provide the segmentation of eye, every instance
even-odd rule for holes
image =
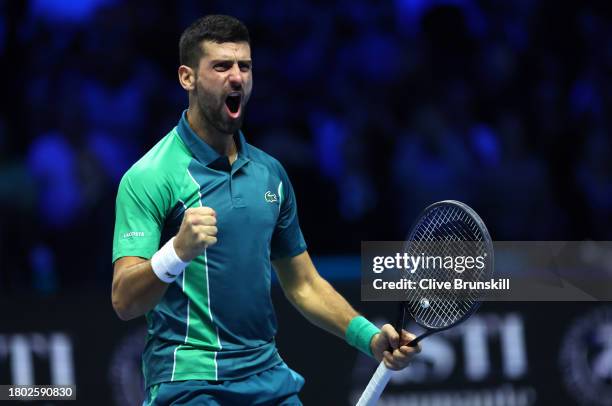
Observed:
[[[244,62],[240,62],[239,65],[240,70],[243,72],[247,72],[251,70],[252,68],[252,64],[250,63]]]
[[[229,70],[233,64],[234,63],[228,62],[219,62],[221,63],[216,63],[213,67],[214,70],[219,72],[223,72]]]

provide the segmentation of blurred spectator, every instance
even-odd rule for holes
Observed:
[[[0,5],[0,48],[5,89],[0,125],[0,203],[6,214],[0,221],[1,289],[29,289],[48,294],[75,283],[110,281],[110,245],[117,183],[128,167],[175,125],[187,100],[176,79],[178,36],[197,15],[226,12],[243,19],[251,31],[255,85],[244,128],[248,140],[277,156],[288,169],[300,204],[300,219],[312,253],[357,253],[360,239],[402,239],[419,210],[439,199],[460,199],[483,215],[495,239],[609,239],[612,234],[612,182],[610,176],[610,70],[612,66],[612,28],[609,11],[597,4],[538,1],[398,0],[388,3],[363,0],[332,3],[298,0],[287,3],[199,1],[163,2],[92,0],[76,2],[32,0]]]

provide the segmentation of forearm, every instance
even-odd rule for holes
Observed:
[[[287,297],[292,303],[310,322],[327,331],[343,339],[344,339],[347,327],[350,321],[358,314],[344,298],[324,279],[317,274],[304,283],[298,288],[287,292]]]
[[[153,271],[151,266],[151,262],[148,260],[139,263],[116,269],[112,289],[112,301],[115,311],[122,320],[129,320],[143,315],[157,305],[165,293],[169,285],[158,278]]]

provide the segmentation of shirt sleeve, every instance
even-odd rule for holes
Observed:
[[[271,247],[271,260],[289,257],[293,257],[305,251],[307,247],[299,225],[296,200],[293,188],[285,171],[279,163],[279,173],[281,181],[278,188],[278,192],[280,203],[280,213],[272,236]]]
[[[159,249],[160,237],[164,222],[164,207],[160,186],[143,176],[139,176],[128,171],[120,182],[116,203],[116,217],[113,241],[113,250],[112,259],[113,263],[118,259],[125,256],[135,256],[149,259]]]

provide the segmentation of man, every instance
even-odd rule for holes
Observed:
[[[318,274],[311,261],[298,222],[295,196],[287,175],[279,162],[246,142],[240,128],[253,85],[249,35],[245,26],[233,17],[215,15],[201,18],[185,30],[180,39],[179,83],[189,93],[189,106],[174,129],[157,144],[124,175],[118,191],[113,252],[114,272],[112,292],[113,307],[122,320],[146,315],[148,334],[143,356],[143,370],[148,404],[252,404],[287,405],[300,404],[297,394],[305,381],[282,361],[275,346],[276,321],[270,298],[271,264],[275,269],[286,296],[307,319],[395,369],[404,368],[419,349],[405,345],[414,337],[404,331],[401,338],[390,324],[379,330],[361,316]]]

